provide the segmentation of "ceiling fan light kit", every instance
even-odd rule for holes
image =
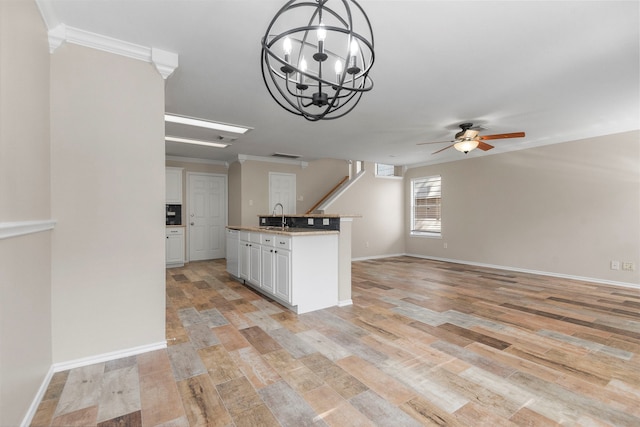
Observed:
[[[501,139],[518,138],[525,137],[525,132],[520,132],[489,135],[479,136],[479,129],[473,129],[473,123],[463,123],[458,126],[462,129],[454,135],[455,139],[451,141],[417,143],[419,145],[445,143],[447,142],[452,144],[432,153],[432,155],[439,153],[449,148],[453,147],[458,151],[465,153],[465,154],[477,148],[483,151],[487,151],[495,147],[482,141],[486,140]]]
[[[465,154],[474,149],[478,147],[479,143],[479,141],[475,140],[464,140],[454,144],[454,148],[459,151],[465,153]]]
[[[373,80],[368,76],[375,59],[373,34],[370,22],[362,7],[354,0],[293,0],[287,2],[277,13],[271,21],[262,40],[261,65],[263,79],[271,97],[285,110],[311,121],[335,119],[344,116],[357,105],[363,94],[373,89]]]

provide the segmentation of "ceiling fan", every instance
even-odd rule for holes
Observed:
[[[473,128],[473,123],[463,123],[459,125],[462,130],[455,134],[455,139],[451,141],[429,142],[419,143],[416,145],[434,144],[439,143],[450,142],[452,144],[437,151],[432,153],[433,155],[452,147],[459,151],[466,153],[476,148],[487,151],[495,147],[483,141],[487,140],[517,138],[525,137],[525,132],[520,132],[488,135],[480,136],[479,134],[480,128]]]

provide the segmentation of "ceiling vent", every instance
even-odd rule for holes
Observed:
[[[217,140],[221,142],[230,143],[238,139],[238,138],[234,136],[222,135],[218,135],[217,138]]]
[[[299,155],[283,153],[275,153],[271,155],[273,156],[271,157],[276,157],[290,159],[298,159],[302,156]]]

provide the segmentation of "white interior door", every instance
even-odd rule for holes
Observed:
[[[227,210],[227,185],[226,176],[210,174],[188,172],[187,176],[188,180],[188,198],[187,203],[189,238],[189,260],[192,261],[222,258],[226,257],[226,235],[225,231]]]
[[[285,214],[296,214],[296,174],[269,172],[269,212],[273,211],[275,204],[280,203],[283,205]],[[280,214],[279,208],[277,214]]]

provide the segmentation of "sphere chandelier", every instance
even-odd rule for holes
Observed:
[[[275,101],[286,110],[310,121],[336,119],[350,112],[358,103],[364,92],[371,90],[373,86],[369,73],[374,62],[374,46],[372,29],[368,18],[361,6],[354,0],[293,0],[287,2],[278,12],[269,25],[262,40],[261,66],[263,79],[268,90]],[[365,32],[355,32],[355,26]]]

